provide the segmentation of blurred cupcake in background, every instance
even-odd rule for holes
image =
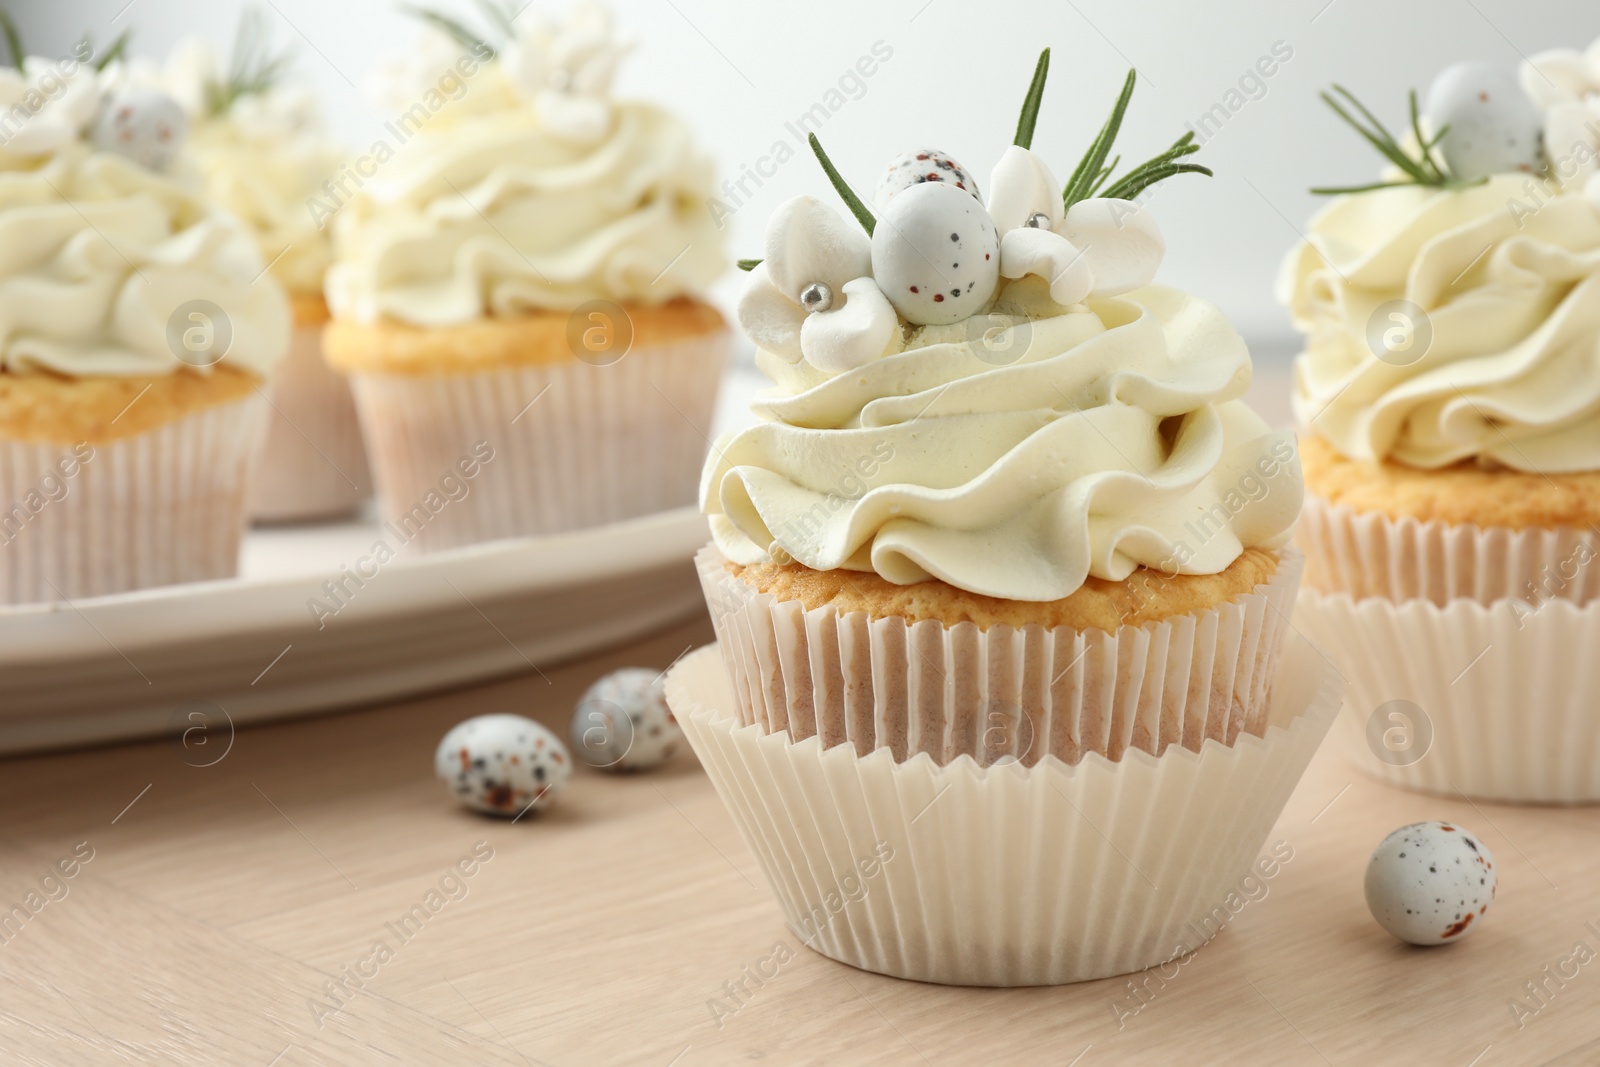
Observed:
[[[729,340],[723,321],[702,297],[728,263],[707,206],[712,170],[680,121],[653,105],[613,100],[610,83],[623,50],[602,7],[580,3],[563,22],[545,22],[539,11],[484,6],[481,30],[427,11],[420,41],[404,57],[379,64],[371,83],[375,104],[389,120],[372,146],[335,182],[353,195],[332,199],[337,256],[326,286],[333,317],[324,339],[328,360],[352,379],[385,516],[424,550],[605,524],[692,502]]]
[[[266,20],[254,8],[243,15],[230,57],[225,61],[207,42],[195,37],[181,42],[162,65],[140,57],[127,64],[127,83],[163,89],[181,103],[189,119],[189,153],[199,171],[205,197],[251,230],[271,273],[288,290],[295,318],[292,342],[271,391],[272,405],[250,477],[250,513],[256,521],[292,521],[334,517],[354,512],[370,493],[370,476],[349,386],[322,359],[321,336],[329,316],[323,293],[324,276],[332,257],[331,232],[312,206],[339,171],[343,157],[324,132],[315,98],[307,88],[287,83],[290,54],[272,50]]]
[[[1413,96],[1410,133],[1397,140],[1343,89],[1326,99],[1384,148],[1392,166],[1375,185],[1323,191],[1335,195],[1286,262],[1280,290],[1307,342],[1294,374],[1308,499],[1299,537],[1309,559],[1301,616],[1306,632],[1339,658],[1352,684],[1348,734],[1361,764],[1391,781],[1433,791],[1512,800],[1600,801],[1600,715],[1593,706],[1600,632],[1600,303],[1600,113],[1594,112],[1600,67],[1574,51],[1536,56],[1520,73],[1479,63],[1451,66],[1434,81],[1421,108]]]
[[[151,89],[105,90],[87,44],[64,59],[28,58],[22,70],[0,69],[0,282],[0,601],[11,603],[86,597],[163,584],[232,576],[244,523],[246,465],[267,405],[263,385],[288,344],[289,304],[246,229],[204,202],[181,150],[187,119],[173,98]]]

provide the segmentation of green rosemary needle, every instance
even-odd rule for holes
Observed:
[[[1423,134],[1416,90],[1409,92],[1409,124],[1418,146],[1418,154],[1413,157],[1376,116],[1347,89],[1335,83],[1331,92],[1321,92],[1320,97],[1339,117],[1354,129],[1386,159],[1404,174],[1403,178],[1343,187],[1317,187],[1310,190],[1314,195],[1343,195],[1404,186],[1416,186],[1445,190],[1468,188],[1487,182],[1487,177],[1475,180],[1460,180],[1451,175],[1447,164],[1435,156],[1434,150],[1451,128],[1447,124],[1430,139]],[[1359,119],[1340,102],[1340,97],[1359,113]]]
[[[1179,161],[1199,150],[1192,131],[1185,133],[1165,151],[1133,168],[1102,191],[1122,159],[1115,156],[1108,165],[1106,159],[1115,143],[1136,84],[1136,71],[1130,70],[1110,116],[1076,168],[1063,191],[1064,207],[1068,209],[1080,201],[1098,196],[1107,198],[1132,200],[1160,181],[1182,174],[1193,173],[1212,176],[1213,172],[1203,165]]]
[[[815,133],[809,133],[808,141],[830,182],[870,237],[874,233],[876,220],[871,212],[844,180],[822,147]]]
[[[1035,72],[1021,111],[1013,144],[1030,150],[1033,138],[1039,110],[1048,74],[1051,53],[1049,48],[1045,48],[1041,53],[1036,64]]]

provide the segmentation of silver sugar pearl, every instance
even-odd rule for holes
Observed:
[[[814,282],[805,286],[800,293],[800,302],[803,308],[809,313],[825,312],[831,308],[833,301],[833,294],[830,287],[824,283]]]
[[[1039,212],[1031,215],[1024,224],[1026,227],[1047,230],[1052,229],[1050,217],[1046,213]]]

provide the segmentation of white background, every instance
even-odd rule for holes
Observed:
[[[1423,90],[1442,66],[1472,58],[1513,67],[1525,56],[1550,47],[1583,47],[1600,33],[1600,5],[1591,0],[1042,0],[810,0],[778,4],[741,0],[614,0],[613,7],[635,47],[620,76],[619,93],[662,101],[689,120],[726,179],[770,153],[775,142],[797,143],[784,126],[813,106],[880,40],[894,54],[823,127],[821,139],[852,184],[869,188],[890,157],[906,147],[945,148],[975,173],[981,186],[1012,133],[1038,50],[1051,45],[1055,59],[1034,145],[1064,180],[1106,115],[1129,65],[1143,75],[1118,147],[1133,163],[1164,147],[1224,96],[1278,40],[1294,54],[1228,121],[1196,158],[1218,172],[1215,178],[1184,176],[1161,188],[1150,201],[1170,246],[1160,280],[1218,302],[1253,343],[1258,359],[1278,359],[1293,350],[1293,332],[1272,294],[1277,265],[1318,202],[1306,188],[1368,179],[1378,168],[1377,157],[1317,101],[1317,90],[1338,79],[1393,125],[1402,122],[1407,88]],[[330,126],[345,144],[364,149],[384,120],[358,92],[373,57],[407,46],[417,24],[387,0],[272,0],[262,3],[280,42],[297,47],[295,75],[316,85],[326,103]],[[223,0],[33,0],[9,4],[30,51],[59,56],[86,30],[101,45],[131,25],[137,53],[160,55],[187,32],[230,45],[242,3]],[[798,193],[830,194],[812,157],[798,152],[727,221],[732,256],[759,256],[764,222],[776,204]],[[440,9],[471,11],[466,0],[435,0]],[[739,282],[730,276],[718,290],[724,304]],[[559,10],[555,0],[532,0],[540,9]]]

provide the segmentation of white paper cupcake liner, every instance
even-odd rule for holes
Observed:
[[[1600,598],[1600,533],[1588,528],[1517,530],[1391,518],[1383,514],[1358,512],[1307,494],[1295,538],[1307,556],[1306,586],[1328,593],[1347,592],[1355,599],[1381,596],[1397,603],[1417,597],[1443,607],[1462,597],[1485,605],[1510,596],[1534,603],[1561,600],[1581,606]]]
[[[143,434],[90,446],[0,442],[0,508],[10,509],[0,516],[0,603],[23,603],[99,596],[143,588],[234,576],[245,523],[245,474],[266,402],[254,393],[243,400],[207,408]]]
[[[1308,589],[1301,595],[1295,620],[1302,633],[1328,651],[1348,680],[1346,710],[1337,733],[1361,769],[1396,785],[1434,793],[1500,801],[1559,803],[1600,802],[1600,600],[1581,608],[1560,599],[1535,606],[1510,598],[1487,606],[1461,597],[1443,608],[1421,598],[1398,603],[1377,597],[1356,601],[1346,594],[1322,595]]]
[[[797,939],[835,960],[886,975],[945,984],[1004,986],[1067,983],[1134,972],[1193,952],[1226,923],[1228,894],[1236,891],[1340,706],[1340,680],[1319,653],[1297,637],[1284,652],[1264,737],[1242,736],[1233,747],[1207,741],[1198,754],[1174,745],[1160,758],[1136,751],[1114,763],[1092,754],[1073,767],[1049,757],[1028,769],[1016,764],[983,768],[967,757],[941,767],[924,754],[900,763],[882,748],[860,758],[849,745],[825,748],[816,736],[797,742],[736,721],[736,693],[717,650],[705,648],[683,659],[665,682],[669,705],[765,874]]]
[[[249,515],[258,522],[285,522],[336,517],[353,513],[371,492],[371,480],[358,418],[347,381],[326,364],[321,351],[322,324],[296,326],[288,353],[277,366],[263,432],[250,470]]]
[[[738,721],[800,740],[819,735],[825,748],[847,744],[858,756],[886,747],[897,762],[923,752],[942,765],[966,754],[985,767],[1009,756],[1031,766],[1048,753],[1071,765],[1092,751],[1116,760],[1133,749],[1159,755],[1173,744],[1197,751],[1207,738],[1231,744],[1243,733],[1262,733],[1275,669],[1304,563],[1293,549],[1284,553],[1271,582],[1214,609],[1111,632],[1067,628],[949,625],[933,620],[878,619],[825,607],[812,610],[758,591],[728,572],[715,545],[707,545],[695,560],[736,696]]]
[[[420,532],[409,542],[428,552],[494,539],[545,534],[602,525],[694,503],[727,350],[728,334],[720,331],[684,341],[634,350],[615,363],[599,366],[577,361],[467,374],[429,376],[356,374],[352,383],[386,519]],[[434,510],[427,500],[442,497],[442,478],[461,480],[456,467],[482,441],[494,452],[460,498]]]

